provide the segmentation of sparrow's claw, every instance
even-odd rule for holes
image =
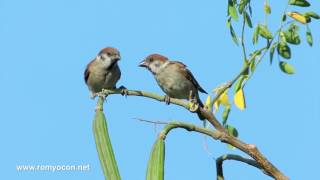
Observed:
[[[197,112],[199,108],[199,103],[193,100],[190,101],[190,106],[189,110],[192,112]]]
[[[119,88],[121,91],[121,95],[127,97],[128,95],[128,89],[124,86],[120,86]]]
[[[170,97],[166,95],[164,97],[164,101],[168,106],[170,103]]]
[[[199,103],[197,99],[195,97],[192,91],[190,91],[189,94],[190,109],[191,112],[196,112],[199,107]]]
[[[97,96],[102,97],[103,97],[105,100],[106,96],[103,92],[99,92],[95,93],[94,92],[90,92],[90,97],[91,99],[95,99]]]
[[[204,106],[202,104],[198,99],[191,98],[193,99],[190,99],[189,104],[190,102],[189,111],[194,112],[192,113],[198,112],[198,115],[198,116],[200,120],[204,120],[206,118],[202,116],[198,111],[199,111],[199,108]]]
[[[95,93],[95,97],[98,96],[103,98],[104,99],[108,98],[107,97],[107,96],[103,91],[103,89],[101,92]]]
[[[194,104],[197,104],[198,103],[197,99],[193,98],[190,98],[189,101]]]

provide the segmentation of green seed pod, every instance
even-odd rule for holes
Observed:
[[[97,109],[93,123],[93,128],[96,146],[98,153],[100,161],[104,174],[105,178],[109,180],[121,180],[120,174],[118,168],[115,158],[108,131],[107,127],[106,118],[102,110],[103,103],[103,99],[99,98],[98,105],[100,108]]]
[[[147,168],[147,171],[146,180],[163,180],[164,178],[164,169],[165,151],[165,144],[163,139],[162,138],[158,138],[154,144],[150,156]]]

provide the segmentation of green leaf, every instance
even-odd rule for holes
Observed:
[[[248,3],[250,1],[248,0],[240,0],[239,9],[238,9],[240,14],[242,14],[244,10],[244,9]]]
[[[233,146],[229,144],[227,144],[227,147],[232,150],[233,150],[237,149]],[[220,180],[220,179],[219,178],[219,180]]]
[[[286,59],[290,59],[291,57],[291,52],[290,47],[286,44],[288,43],[281,42],[279,43],[278,44],[277,48],[278,54],[279,54],[284,58]]]
[[[256,66],[256,65],[254,60],[250,62],[250,70],[252,74],[255,70]]]
[[[233,19],[236,21],[238,21],[238,16],[236,8],[234,2],[232,0],[228,0],[228,16],[229,14],[232,18]]]
[[[236,128],[228,124],[227,126],[226,124],[226,128],[229,134],[235,137],[238,137],[239,134]]]
[[[280,40],[278,40],[284,43],[287,43],[286,36],[284,32],[282,30],[279,34]]]
[[[259,25],[255,27],[253,35],[253,41],[252,39],[254,45],[255,44],[258,42],[259,34]]]
[[[293,19],[303,24],[309,23],[311,22],[311,18],[308,16],[306,16],[298,12],[287,12],[286,14],[289,16]]]
[[[294,74],[295,72],[295,71],[294,67],[286,62],[281,61],[280,63],[279,61],[279,66],[281,70],[285,73],[290,74]]]
[[[299,25],[298,27],[295,23],[291,23],[288,30],[292,31],[296,31],[296,33],[299,29]]]
[[[232,39],[236,45],[239,45],[239,41],[235,32],[231,24],[230,26],[230,33],[232,37]]]
[[[291,44],[297,45],[300,44],[301,41],[300,38],[299,34],[295,31],[287,30],[288,31],[284,32],[284,35],[286,39],[286,43],[287,42]]]
[[[285,22],[286,21],[286,17],[287,17],[285,13],[282,17],[282,22]]]
[[[260,55],[261,55],[262,50],[255,50],[254,52],[249,55],[252,56],[256,57]]]
[[[311,4],[307,1],[305,0],[290,0],[289,3],[291,5],[293,5],[303,7],[309,7],[310,5]]]
[[[243,75],[241,76],[240,77],[237,81],[234,88],[234,93],[235,93],[242,88],[242,85],[243,81],[248,77],[244,75]]]
[[[270,5],[266,2],[265,1],[264,8],[264,12],[267,14],[271,14],[271,9]]]
[[[277,42],[275,43],[274,43],[270,49],[270,63],[271,65],[273,61],[273,57],[274,55],[275,49],[278,45],[278,42]]]
[[[320,19],[320,16],[316,13],[312,11],[310,11],[305,13],[304,12],[304,16],[310,17],[316,19]]]
[[[225,107],[223,112],[222,115],[222,122],[224,126],[227,122],[227,121],[231,108],[230,104],[229,106],[227,106]]]
[[[283,33],[281,32],[285,38],[288,43],[296,45],[300,44],[301,40],[300,39],[299,33],[298,35],[299,25],[298,27],[295,23],[291,23],[288,29],[284,32]]]
[[[307,28],[306,34],[306,38],[309,45],[312,46],[313,44],[313,39],[312,34],[310,28]]]
[[[264,38],[267,39],[272,39],[273,37],[272,33],[269,31],[266,25],[261,25],[260,23],[259,28],[259,35]]]
[[[244,12],[244,16],[246,24],[251,28],[253,27],[252,24],[252,23],[251,19],[249,15],[245,10]]]
[[[231,26],[231,18],[230,16],[227,20],[226,26],[228,27],[226,28],[230,28]]]

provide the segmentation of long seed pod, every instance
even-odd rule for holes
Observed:
[[[118,169],[113,150],[108,132],[106,120],[106,118],[104,114],[102,109],[104,100],[100,97],[98,101],[95,117],[93,123],[93,129],[95,140],[97,150],[100,161],[104,174],[106,180],[121,180],[120,174]]]
[[[146,180],[163,180],[164,178],[164,169],[165,151],[165,144],[163,139],[162,138],[158,138],[154,144],[150,156],[147,168],[147,171]]]

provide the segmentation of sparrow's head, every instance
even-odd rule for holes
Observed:
[[[146,68],[154,74],[157,74],[165,64],[168,60],[168,58],[159,54],[152,54],[148,56],[139,64],[140,67],[144,67]]]
[[[116,49],[111,47],[107,47],[107,48],[102,49],[97,56],[97,58],[96,59],[106,66],[110,66],[108,65],[115,63],[121,59],[120,52]]]

